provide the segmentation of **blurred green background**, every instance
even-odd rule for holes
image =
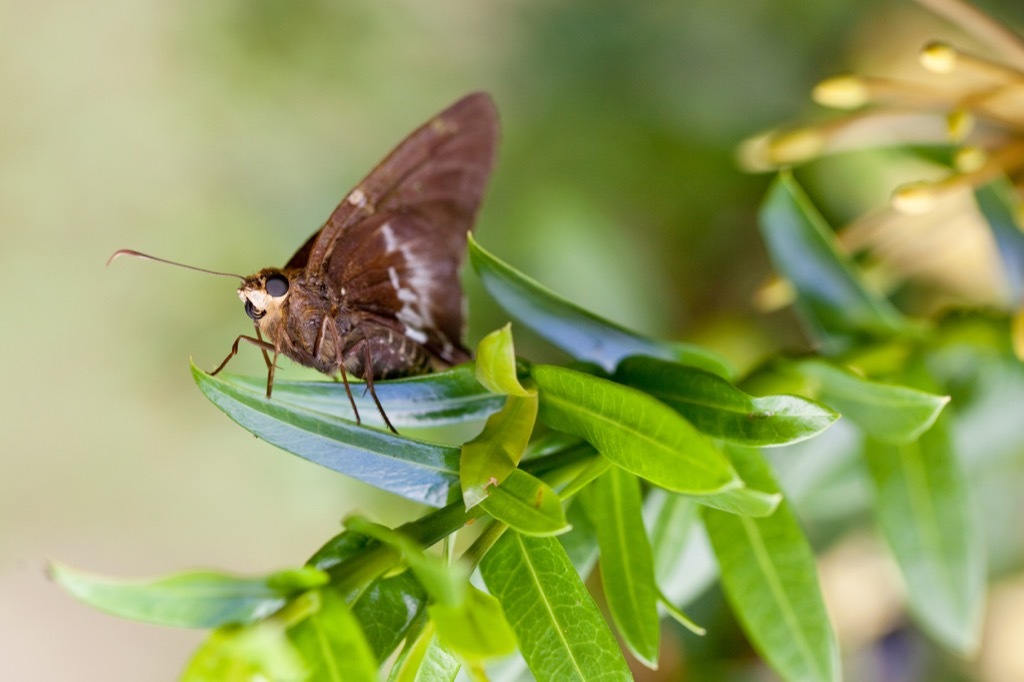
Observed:
[[[43,570],[49,558],[110,575],[141,577],[206,566],[253,573],[299,564],[339,527],[340,517],[353,508],[370,509],[382,521],[396,524],[415,511],[350,480],[273,449],[233,425],[196,390],[188,371],[188,356],[207,369],[221,361],[235,336],[251,329],[230,281],[140,262],[103,263],[116,248],[129,247],[215,269],[246,273],[284,261],[321,223],[348,189],[408,132],[461,95],[478,88],[493,93],[503,117],[503,150],[476,232],[487,248],[579,304],[646,333],[706,343],[744,364],[800,338],[790,315],[754,316],[749,297],[770,270],[754,224],[756,208],[769,178],[743,175],[733,163],[735,145],[745,136],[812,110],[806,94],[817,80],[852,66],[855,51],[891,37],[897,25],[943,27],[911,3],[814,0],[647,2],[569,0],[492,2],[289,2],[285,0],[130,1],[0,0],[0,259],[4,281],[2,414],[0,464],[0,669],[7,680],[156,680],[173,678],[203,635],[124,622],[80,606],[47,582]],[[505,321],[470,280],[472,340]],[[263,374],[260,356],[244,348],[232,371]],[[553,354],[523,333],[521,353],[536,360]]]

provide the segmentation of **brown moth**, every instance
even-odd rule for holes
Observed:
[[[458,276],[466,246],[495,159],[499,130],[496,108],[488,94],[475,93],[462,98],[413,132],[344,197],[325,224],[305,242],[282,268],[265,268],[242,279],[237,293],[254,324],[256,336],[239,335],[226,359],[210,374],[221,372],[243,340],[261,348],[268,370],[266,397],[270,398],[279,354],[333,377],[340,375],[357,421],[361,421],[348,382],[348,374],[363,378],[387,427],[395,432],[374,390],[373,381],[436,371],[470,359],[462,340],[464,328],[462,291]],[[171,262],[125,249],[111,256],[131,255],[163,262]]]

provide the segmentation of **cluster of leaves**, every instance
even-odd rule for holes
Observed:
[[[995,320],[967,316],[930,326],[906,319],[888,300],[871,292],[835,245],[833,234],[791,176],[781,176],[765,201],[761,225],[776,267],[795,286],[799,310],[825,351],[814,358],[775,358],[739,382],[724,361],[701,348],[647,339],[581,310],[470,242],[470,262],[489,293],[505,310],[577,359],[569,366],[530,364],[515,357],[509,326],[483,339],[475,362],[440,374],[377,384],[378,395],[402,436],[346,421],[347,400],[334,383],[277,383],[272,401],[265,398],[261,379],[192,372],[207,397],[242,427],[287,451],[436,510],[392,530],[355,516],[302,567],[255,579],[201,571],[138,584],[104,579],[55,564],[52,575],[66,590],[96,607],[122,616],[164,625],[215,629],[187,667],[184,680],[373,680],[453,680],[460,670],[483,677],[485,664],[524,665],[537,680],[631,678],[611,626],[637,662],[657,666],[661,616],[666,613],[701,634],[680,608],[718,577],[736,618],[763,659],[786,680],[827,680],[841,677],[837,644],[821,598],[812,547],[770,466],[785,472],[787,458],[818,461],[819,478],[803,489],[827,496],[829,475],[855,461],[865,463],[878,521],[906,580],[912,612],[923,629],[956,652],[976,646],[986,570],[954,435],[968,421],[947,407],[948,394],[970,395],[970,371],[983,361],[1002,369],[1010,352]],[[487,419],[479,435],[461,446],[411,438],[410,431]],[[583,583],[599,563],[610,625]],[[450,537],[458,531],[474,537],[457,558]],[[990,201],[993,217],[1008,205]]]

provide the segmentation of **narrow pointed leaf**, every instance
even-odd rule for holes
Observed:
[[[875,508],[880,525],[905,579],[911,609],[919,623],[939,641],[960,654],[967,655],[975,650],[979,641],[985,577],[984,554],[968,503],[966,477],[956,458],[945,421],[941,418],[919,441],[897,445],[868,440],[864,449],[877,497]]]
[[[500,484],[514,471],[527,447],[535,425],[538,409],[538,398],[535,391],[524,397],[509,395],[503,408],[489,417],[481,433],[463,445],[460,461],[460,478],[464,503],[468,509],[479,503],[487,497],[489,488]]]
[[[375,682],[377,678],[377,662],[357,620],[340,594],[330,588],[325,588],[306,596],[316,599],[317,607],[313,613],[288,631],[289,637],[302,657],[312,680],[356,682]]]
[[[863,284],[851,259],[840,252],[833,232],[790,173],[782,173],[774,182],[761,209],[760,218],[761,230],[774,266],[794,287],[797,293],[797,307],[813,330],[819,334],[824,342],[836,345],[839,339],[853,335],[889,335],[907,330],[907,325],[900,314],[887,299],[871,291]]]
[[[596,530],[600,551],[599,561],[605,596],[618,632],[633,655],[649,668],[657,669],[660,635],[658,608],[658,591],[655,581],[652,552],[642,520],[640,485],[636,477],[614,465],[582,493],[580,498],[589,517]]]
[[[704,505],[730,513],[759,518],[772,515],[784,497],[779,493],[770,493],[746,487],[723,491],[712,495],[699,495],[693,496],[694,500]]]
[[[293,454],[406,498],[436,507],[442,506],[451,501],[458,480],[459,448],[428,443],[369,428],[265,397],[264,393],[243,388],[217,376],[208,375],[192,365],[193,377],[206,396],[232,419],[257,436]]]
[[[582,504],[574,503],[570,504],[566,513],[567,522],[571,524],[571,531],[557,537],[577,573],[584,579],[589,576],[598,558],[599,550],[597,542],[596,531],[584,511]]]
[[[384,661],[400,644],[417,618],[426,608],[427,594],[410,570],[398,574],[376,580],[363,592],[351,607],[352,614],[358,622],[375,660]]]
[[[511,473],[501,484],[488,489],[488,496],[482,501],[481,506],[489,515],[521,533],[539,536],[559,535],[570,530],[561,500],[556,492],[544,482],[520,469],[514,469]]]
[[[644,337],[588,312],[549,290],[486,251],[469,235],[469,260],[486,290],[506,311],[552,343],[578,359],[596,363],[610,372],[621,359],[631,355],[648,355],[700,367],[714,373],[726,376],[731,373],[728,363],[716,355],[697,346],[659,341]]]
[[[655,488],[649,491],[644,502],[643,517],[652,552],[654,570],[656,582],[660,585],[680,573],[682,569],[679,562],[699,518],[697,503],[690,498],[661,489]]]
[[[760,520],[709,509],[703,511],[707,531],[719,563],[723,588],[732,608],[753,646],[784,680],[820,682],[840,679],[838,648],[821,597],[812,550],[788,504],[783,502],[773,515]],[[732,448],[730,453],[737,468],[746,480],[764,490],[778,490],[768,467],[757,451]]]
[[[307,562],[307,566],[312,566],[325,571],[359,553],[371,543],[371,539],[363,535],[346,530],[334,536],[313,554]]]
[[[1024,301],[1024,234],[1018,221],[1020,201],[1016,188],[1004,177],[1000,178],[975,190],[975,199],[994,236],[1010,291],[1010,305],[1019,308]]]
[[[122,617],[171,627],[212,628],[231,623],[248,623],[266,617],[282,607],[291,593],[325,584],[327,575],[313,568],[259,578],[246,578],[210,571],[188,572],[149,581],[126,581],[96,576],[55,563],[50,566],[50,575],[54,581],[73,596],[97,609]]]
[[[422,630],[417,638],[409,643],[397,660],[388,677],[388,682],[454,682],[462,665],[449,648],[440,643],[436,635],[436,629],[432,623],[428,623]]]
[[[481,385],[495,393],[525,397],[532,394],[518,381],[516,361],[510,322],[500,329],[490,333],[481,340],[477,347],[476,366],[476,376]]]
[[[856,424],[872,437],[891,442],[907,442],[915,440],[933,424],[949,400],[948,396],[935,395],[918,389],[868,380],[849,371],[819,360],[807,360],[795,364],[798,372],[816,384],[818,397]]]
[[[436,627],[439,640],[454,653],[466,661],[476,662],[511,654],[516,648],[516,637],[505,618],[500,604],[496,598],[470,585],[467,591],[465,600],[457,606],[433,604],[428,607],[429,614]]]
[[[790,444],[813,437],[831,425],[839,417],[831,409],[800,397],[788,395],[757,397],[750,396],[720,377],[702,370],[652,358],[634,357],[623,360],[614,373],[614,380],[640,389],[675,409],[702,432],[713,437],[749,446],[773,446]]]
[[[541,682],[568,682],[576,680],[632,680],[631,675],[615,639],[557,539],[529,537],[510,531],[503,535],[481,562],[480,570],[488,589],[498,600],[519,641],[520,650],[535,678]]]
[[[433,601],[448,605],[457,605],[463,600],[468,576],[464,565],[458,563],[447,565],[438,556],[425,554],[422,547],[402,532],[382,525],[373,523],[362,517],[353,516],[344,520],[347,529],[370,537],[398,551],[425,591],[429,594]]]
[[[701,627],[697,624],[679,608],[674,605],[664,594],[659,594],[659,604],[671,618],[694,634],[700,636],[704,636],[707,632],[706,628]]]
[[[691,602],[705,592],[716,580],[719,574],[718,567],[704,525],[700,520],[700,506],[687,497],[669,494],[690,506],[697,518],[686,537],[680,553],[671,555],[656,544],[651,546],[655,553],[656,580],[665,598],[678,608]],[[652,543],[658,539],[652,535]]]
[[[474,364],[464,364],[442,372],[393,380],[374,382],[375,391],[385,408],[390,420],[398,429],[435,427],[480,420],[500,408],[503,402],[502,398],[485,389],[476,379]],[[342,384],[332,381],[283,381],[275,380],[273,388],[272,400],[330,416],[354,421],[349,400]],[[364,424],[385,427],[370,393],[363,390],[363,384],[352,381],[352,393]],[[266,377],[251,377],[224,373],[216,376],[225,382],[259,395],[265,395]]]
[[[711,441],[670,408],[640,391],[572,370],[546,365],[537,365],[532,368],[532,376],[540,388],[540,419],[553,428],[585,439],[613,463],[659,486],[686,494],[711,494],[743,485],[723,454],[717,450]]]

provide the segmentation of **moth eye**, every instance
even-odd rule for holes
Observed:
[[[245,300],[245,312],[251,319],[255,320],[259,320],[265,315],[265,311],[259,310],[255,308],[250,300]]]
[[[273,297],[279,297],[284,295],[288,291],[289,287],[288,279],[284,276],[279,274],[269,276],[266,280],[265,287],[268,294]]]

